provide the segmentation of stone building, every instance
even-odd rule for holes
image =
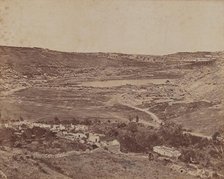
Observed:
[[[99,143],[100,141],[100,136],[92,133],[89,133],[88,141],[91,142],[95,143]]]
[[[114,140],[109,142],[108,143],[107,147],[108,151],[109,151],[113,153],[120,153],[120,142],[118,140]]]
[[[153,149],[154,152],[160,155],[176,159],[178,159],[178,158],[181,154],[179,151],[173,148],[168,147],[164,146],[154,146]]]

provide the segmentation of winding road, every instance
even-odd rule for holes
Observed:
[[[120,104],[128,107],[145,113],[151,117],[155,123],[155,124],[149,121],[140,121],[140,123],[150,126],[158,128],[163,124],[165,123],[160,119],[159,118],[157,115],[149,111],[147,110],[149,109],[143,109],[132,105],[127,103],[127,102],[122,101],[121,98],[123,97],[116,97],[116,101]],[[190,134],[190,135],[198,137],[203,138],[210,140],[212,139],[212,136],[205,135],[201,133],[194,132],[190,132],[184,131],[183,134]]]
[[[144,120],[140,120],[139,123],[141,123],[145,125],[150,126],[157,128],[159,128],[162,123],[163,125],[163,121],[158,118],[158,116],[155,116],[157,115],[151,112],[147,110],[149,109],[143,109],[132,105],[127,102],[123,101],[125,100],[120,100],[123,98],[120,95],[118,96],[114,96],[110,102],[112,102],[112,104],[120,104],[124,106],[128,107],[141,112],[145,113],[150,116],[150,119],[148,121]]]
[[[150,116],[153,120],[155,122],[160,125],[163,124],[163,121],[158,118],[155,114],[149,111],[147,110],[149,109],[144,109],[136,107],[137,106],[132,106],[132,105],[121,102],[120,104],[121,104],[130,108],[143,112],[147,114],[147,115],[151,115]]]

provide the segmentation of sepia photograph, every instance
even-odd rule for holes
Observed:
[[[220,0],[0,0],[0,179],[199,179],[224,179],[224,1]]]

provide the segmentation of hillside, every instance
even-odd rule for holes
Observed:
[[[223,156],[220,152],[223,145],[214,140],[214,135],[224,124],[224,52],[182,52],[162,56],[110,53],[67,53],[38,48],[6,47],[0,46],[0,119],[1,123],[0,134],[0,174],[5,175],[9,178],[28,178],[35,173],[35,177],[48,178],[89,178],[92,172],[92,177],[99,178],[103,176],[114,178],[125,176],[132,178],[148,178],[152,174],[154,178],[195,178],[198,174],[199,169],[217,171],[222,167]],[[155,154],[154,146],[167,146],[181,151],[181,157],[176,160],[164,158]],[[178,168],[174,169],[177,164],[187,172],[182,175]],[[190,167],[192,165],[196,165],[197,170]],[[78,170],[80,175],[76,176]]]

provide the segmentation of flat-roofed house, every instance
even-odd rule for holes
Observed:
[[[172,148],[164,146],[154,146],[153,149],[154,152],[160,155],[172,158],[178,159],[178,158],[181,154],[179,151],[174,148]]]

